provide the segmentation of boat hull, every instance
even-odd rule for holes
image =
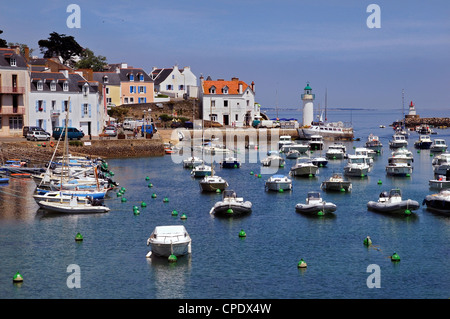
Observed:
[[[180,256],[187,255],[190,251],[191,240],[190,239],[183,242],[178,242],[174,244],[167,244],[155,242],[150,241],[150,245],[152,253],[153,254],[160,257],[168,257],[172,254],[176,256]]]
[[[212,214],[220,216],[225,216],[229,217],[236,216],[240,216],[250,214],[252,211],[252,206],[249,202],[242,204],[232,204],[220,202],[214,206],[211,212]]]
[[[429,183],[430,188],[445,189],[450,188],[450,180],[430,180]]]
[[[430,149],[432,144],[432,142],[417,142],[414,144],[415,148],[420,149]]]
[[[218,189],[222,191],[228,187],[228,183],[226,182],[205,182],[201,181],[199,184],[202,191],[207,192],[216,192]]]
[[[310,139],[314,135],[320,135],[325,138],[329,139],[340,140],[350,140],[354,138],[354,133],[352,128],[335,128],[338,130],[325,130],[326,126],[313,126],[309,128],[298,128],[297,130],[300,138],[305,139]]]
[[[280,191],[280,189],[285,190],[291,190],[292,188],[292,183],[290,182],[266,182],[265,186],[267,190],[274,191]]]
[[[290,174],[293,176],[311,176],[309,175],[315,176],[318,172],[318,167],[316,166],[305,166],[303,167],[291,168]]]
[[[322,181],[321,187],[323,190],[330,191],[342,191],[342,189],[346,191],[350,191],[352,187],[352,185],[350,181],[324,181],[323,183]]]
[[[394,214],[405,214],[406,209],[407,210],[411,211],[419,209],[420,206],[418,202],[413,200],[405,200],[400,202],[392,203],[381,203],[373,201],[368,201],[367,206],[369,210],[383,213]]]
[[[386,171],[387,175],[396,176],[408,176],[412,174],[413,170],[413,168],[409,166],[386,166]]]
[[[324,213],[331,213],[335,211],[336,211],[337,206],[332,203],[328,203],[324,202],[326,203],[316,204],[304,204],[298,203],[295,207],[296,212],[306,214],[316,214],[321,211]]]
[[[444,214],[449,215],[450,215],[450,196],[443,196],[439,194],[432,194],[434,195],[430,195],[426,196],[423,202],[427,207],[427,209],[433,211]]]
[[[57,213],[80,214],[103,213],[109,212],[110,210],[107,206],[97,206],[85,205],[83,204],[72,206],[65,203],[49,202],[43,201],[39,201],[38,204],[41,208],[47,211]]]
[[[368,167],[363,168],[359,167],[351,167],[347,166],[345,167],[344,168],[344,174],[348,176],[359,177],[368,175],[369,169]]]

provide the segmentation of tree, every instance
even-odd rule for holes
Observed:
[[[59,34],[56,32],[52,32],[47,40],[39,40],[38,44],[42,53],[44,54],[44,58],[61,57],[64,64],[71,66],[75,65],[74,57],[82,55],[83,49],[75,40],[73,36],[67,36],[64,34]]]
[[[95,72],[105,71],[103,67],[107,65],[106,61],[106,57],[99,55],[100,56],[95,56],[93,51],[88,48],[84,49],[84,50],[81,55],[81,59],[76,63],[75,67],[81,69],[85,69],[90,68]]]
[[[10,47],[15,46],[19,46],[20,48],[20,53],[23,55],[21,56],[25,56],[25,48],[28,47],[26,44],[19,43],[15,42],[17,43],[8,42],[8,46]],[[31,55],[34,50],[35,49],[29,48],[29,53],[30,57]]]
[[[6,40],[0,38],[0,48],[6,48],[8,47],[7,42]],[[4,33],[2,32],[4,31],[0,30],[0,34]]]

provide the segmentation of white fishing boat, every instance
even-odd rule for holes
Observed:
[[[311,191],[307,193],[306,203],[299,203],[295,205],[296,212],[307,214],[322,215],[322,214],[331,213],[337,210],[337,206],[333,203],[324,201],[321,196],[319,192],[315,191]]]
[[[292,190],[292,180],[286,176],[277,174],[270,177],[265,183],[265,188],[266,190],[277,191],[284,190],[282,191],[288,190]]]
[[[324,145],[323,138],[321,135],[312,135],[310,138],[309,143],[308,141],[310,150],[322,150]]]
[[[445,175],[448,169],[450,169],[450,153],[443,153],[433,158],[432,163],[433,171],[435,176],[441,175]]]
[[[222,216],[239,216],[251,213],[252,211],[252,204],[250,201],[246,201],[241,197],[237,197],[235,191],[231,190],[225,190],[223,193],[223,197],[221,201],[218,202],[211,208],[210,213],[211,214]]]
[[[433,143],[429,135],[420,135],[418,140],[414,142],[414,147],[418,149],[430,149],[430,148]]]
[[[43,209],[49,212],[59,213],[78,214],[105,213],[111,210],[107,207],[102,205],[101,201],[98,202],[92,201],[79,200],[77,196],[72,196],[69,202],[63,201],[47,201],[41,200],[36,203]]]
[[[150,236],[147,240],[147,246],[151,246],[151,251],[145,256],[149,258],[153,255],[163,257],[168,257],[172,255],[178,256],[182,256],[191,253],[191,245],[192,241],[190,236],[183,225],[172,225],[168,226],[156,226]]]
[[[195,167],[191,170],[191,176],[196,177],[204,177],[210,175],[211,175],[212,170],[211,166],[204,164],[202,164]]]
[[[322,182],[321,185],[321,189],[327,191],[351,191],[352,187],[352,183],[349,181],[344,179],[343,175],[339,173],[335,173],[327,180]]]
[[[406,147],[408,146],[408,142],[403,134],[394,134],[391,141],[389,142],[389,146],[392,148],[397,148]]]
[[[284,167],[285,161],[285,159],[280,156],[276,155],[271,155],[261,160],[262,165],[265,166],[280,167]]]
[[[323,122],[315,123],[308,127],[302,127],[297,129],[300,138],[309,139],[313,136],[318,135],[325,137],[323,138],[338,140],[350,140],[354,138],[354,132],[352,127],[343,123],[344,122]]]
[[[432,144],[430,148],[430,151],[433,152],[446,152],[448,147],[445,140],[443,139],[434,139]]]
[[[441,190],[439,193],[435,194],[427,195],[422,203],[426,205],[428,210],[434,211],[442,214],[449,215],[450,215],[450,190]]]
[[[331,159],[343,159],[345,156],[346,147],[342,144],[335,144],[337,143],[330,145],[329,146],[326,152],[326,158]]]
[[[183,161],[183,167],[186,168],[191,168],[191,169],[197,166],[204,164],[204,160],[198,157],[192,156],[184,160]]]
[[[402,199],[402,195],[400,189],[393,189],[389,192],[382,192],[379,196],[378,201],[370,201],[366,204],[369,210],[375,211],[383,213],[398,214],[404,214],[409,215],[413,211],[419,209],[420,205],[417,201],[409,199],[405,200]]]
[[[344,175],[350,176],[361,177],[366,176],[370,171],[371,170],[368,157],[359,155],[348,155],[348,161],[345,167],[344,168]]]
[[[374,151],[378,153],[382,151],[382,148],[383,146],[378,136],[371,134],[370,134],[365,144],[366,148],[372,149]]]
[[[306,177],[314,176],[319,172],[319,168],[318,166],[313,164],[311,160],[312,159],[306,158],[308,159],[300,159],[302,160],[297,159],[297,161],[295,165],[290,168],[290,173],[288,173],[292,176],[308,176]]]

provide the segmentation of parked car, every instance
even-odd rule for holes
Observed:
[[[110,136],[114,136],[113,137],[117,136],[117,129],[113,126],[107,126],[105,129],[104,133]]]
[[[78,140],[84,137],[84,133],[76,128],[72,127],[69,127],[67,128],[68,132],[68,137],[70,140],[74,139],[78,139]],[[62,138],[65,138],[65,127],[54,127],[53,130],[52,137],[57,140],[60,138],[60,137],[62,133]]]
[[[23,129],[23,137],[25,137],[26,138],[29,131],[40,131],[45,132],[45,130],[40,127],[34,126],[24,126]]]
[[[46,141],[50,140],[51,135],[48,132],[37,130],[33,131],[29,131],[26,138],[27,140],[31,140],[35,141],[40,140],[46,140]]]

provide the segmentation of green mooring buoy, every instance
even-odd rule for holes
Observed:
[[[13,282],[15,283],[19,283],[23,282],[23,278],[19,272],[17,271],[13,277]]]
[[[398,254],[394,252],[394,253],[391,257],[391,261],[396,262],[400,261],[400,258]]]
[[[300,268],[307,268],[307,266],[306,262],[302,259],[298,262],[297,267]]]
[[[75,241],[83,241],[83,236],[78,232],[75,237]]]
[[[172,254],[168,257],[168,261],[172,263],[175,262],[177,262],[177,257],[173,254]]]
[[[373,243],[372,242],[369,236],[367,236],[364,240],[364,245],[369,246]]]
[[[239,233],[239,237],[242,238],[247,236],[245,231],[242,229],[241,230]]]

